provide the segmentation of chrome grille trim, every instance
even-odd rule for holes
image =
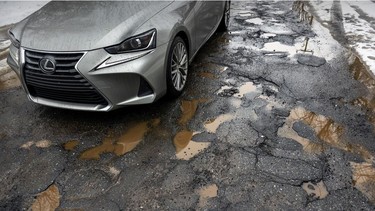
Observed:
[[[107,100],[79,73],[76,68],[78,62],[84,54],[82,53],[58,53],[40,52],[29,50],[25,50],[24,57],[23,74],[26,87],[31,97],[42,98],[57,101],[72,103],[95,105],[107,106],[108,104]],[[56,71],[52,74],[44,74],[39,66],[39,60],[47,56],[49,56],[54,58],[56,62]]]

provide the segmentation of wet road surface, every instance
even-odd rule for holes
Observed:
[[[27,101],[24,93],[19,85],[3,86],[8,80],[1,73],[0,92],[0,210],[36,209],[131,210],[147,209],[180,210],[192,209],[203,210],[263,210],[267,209],[322,210],[373,210],[375,199],[375,169],[374,165],[375,145],[375,83],[359,59],[331,37],[330,32],[314,20],[312,26],[300,20],[298,14],[291,10],[293,2],[232,2],[232,18],[229,33],[216,33],[201,50],[190,67],[190,79],[186,91],[178,100],[163,99],[154,104],[126,108],[107,113],[96,113],[56,109],[37,105]]]

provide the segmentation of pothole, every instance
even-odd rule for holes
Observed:
[[[80,155],[80,159],[96,159],[96,160],[100,159],[100,155],[104,153],[113,153],[118,156],[123,155],[133,150],[143,139],[146,134],[153,128],[160,124],[160,119],[154,119],[152,120],[138,123],[128,129],[126,132],[116,139],[110,136],[104,139],[101,145],[91,148],[85,151]]]
[[[372,203],[375,203],[375,167],[370,163],[357,163],[351,162],[352,172],[353,170],[353,175],[352,177],[354,186],[359,190],[365,195],[367,196]]]
[[[253,18],[251,19],[245,20],[245,22],[250,23],[257,25],[259,25],[263,24],[264,21],[260,18]]]
[[[75,140],[71,140],[69,141],[64,144],[63,145],[64,149],[68,151],[70,151],[74,150],[77,145],[79,144],[79,141]]]
[[[370,74],[366,67],[357,56],[356,58],[355,56],[354,60],[350,66],[350,70],[353,77],[356,80],[363,84],[367,89],[368,90],[367,95],[362,96],[352,101],[352,104],[366,110],[366,114],[370,123],[373,125],[375,132],[375,81],[374,77]]]
[[[49,187],[44,191],[38,194],[35,201],[33,203],[31,207],[31,210],[35,211],[42,210],[56,210],[60,205],[60,195],[58,187],[56,185],[52,185]]]
[[[364,160],[369,161],[373,161],[374,159],[370,152],[361,145],[357,145],[351,144],[346,141],[342,139],[342,137],[344,130],[343,126],[335,122],[331,119],[322,115],[317,114],[313,112],[307,110],[301,107],[297,107],[292,110],[287,118],[285,123],[282,127],[278,129],[278,136],[292,139],[296,141],[302,145],[305,151],[313,153],[320,153],[324,151],[324,144],[327,144],[333,147],[341,149],[348,152],[360,155]],[[297,132],[293,130],[293,124],[299,121],[302,121],[313,129],[316,135],[322,142],[317,143],[305,138],[299,136]]]
[[[37,141],[35,144],[36,147],[41,148],[47,148],[51,146],[52,144],[53,143],[49,140],[44,139],[44,140]]]
[[[244,95],[254,92],[256,92],[258,88],[259,87],[252,82],[245,82],[244,84],[237,88],[233,86],[223,85],[217,92],[218,95],[223,97],[227,97],[232,96],[239,98],[243,98]]]
[[[51,146],[52,144],[53,143],[49,140],[44,139],[36,142],[33,141],[29,141],[24,144],[22,144],[20,148],[26,149],[30,149],[34,144],[37,148],[47,148]]]
[[[195,114],[199,103],[203,102],[207,102],[206,101],[205,99],[198,99],[196,100],[182,100],[180,108],[182,113],[179,119],[179,124],[186,127],[187,123],[192,119]]]
[[[298,49],[294,46],[286,45],[279,42],[268,42],[270,43],[265,43],[263,48],[259,50],[266,52],[266,54],[270,54],[273,53],[273,54],[277,53],[281,53],[286,52],[291,56],[295,55]]]
[[[310,182],[306,182],[302,184],[302,188],[305,190],[309,197],[313,198],[314,199],[323,199],[327,197],[329,193],[328,192],[326,187],[323,181],[321,181],[317,183]]]
[[[198,206],[201,208],[205,206],[207,203],[208,199],[212,198],[217,197],[218,193],[218,188],[216,184],[212,184],[203,187],[198,190],[199,198],[199,202]]]
[[[193,136],[193,135],[197,134],[190,131],[179,131],[174,138],[173,142],[175,146],[176,150],[176,157],[181,160],[189,160],[210,146],[210,142],[199,142],[193,141],[191,140]]]
[[[219,126],[225,122],[226,122],[230,121],[236,117],[234,116],[236,115],[232,114],[227,113],[229,114],[224,114],[220,115],[214,119],[208,120],[205,122],[204,126],[207,132],[212,133],[216,133],[217,130]]]

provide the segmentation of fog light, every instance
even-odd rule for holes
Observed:
[[[144,78],[140,77],[140,84],[138,93],[138,97],[142,97],[153,94],[153,91],[150,85],[149,84]]]

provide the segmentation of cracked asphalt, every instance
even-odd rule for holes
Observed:
[[[129,107],[108,113],[95,113],[55,109],[34,104],[28,101],[19,85],[0,87],[0,210],[45,210],[52,207],[61,210],[282,210],[374,210],[375,196],[375,128],[374,80],[365,73],[366,69],[335,32],[340,27],[324,28],[315,18],[312,25],[300,20],[299,14],[292,10],[293,2],[251,1],[247,2],[231,2],[231,25],[227,33],[216,33],[200,51],[190,67],[190,79],[186,91],[178,100],[163,99],[153,104]],[[306,52],[301,46],[307,40]],[[338,25],[336,18],[331,25]]]

